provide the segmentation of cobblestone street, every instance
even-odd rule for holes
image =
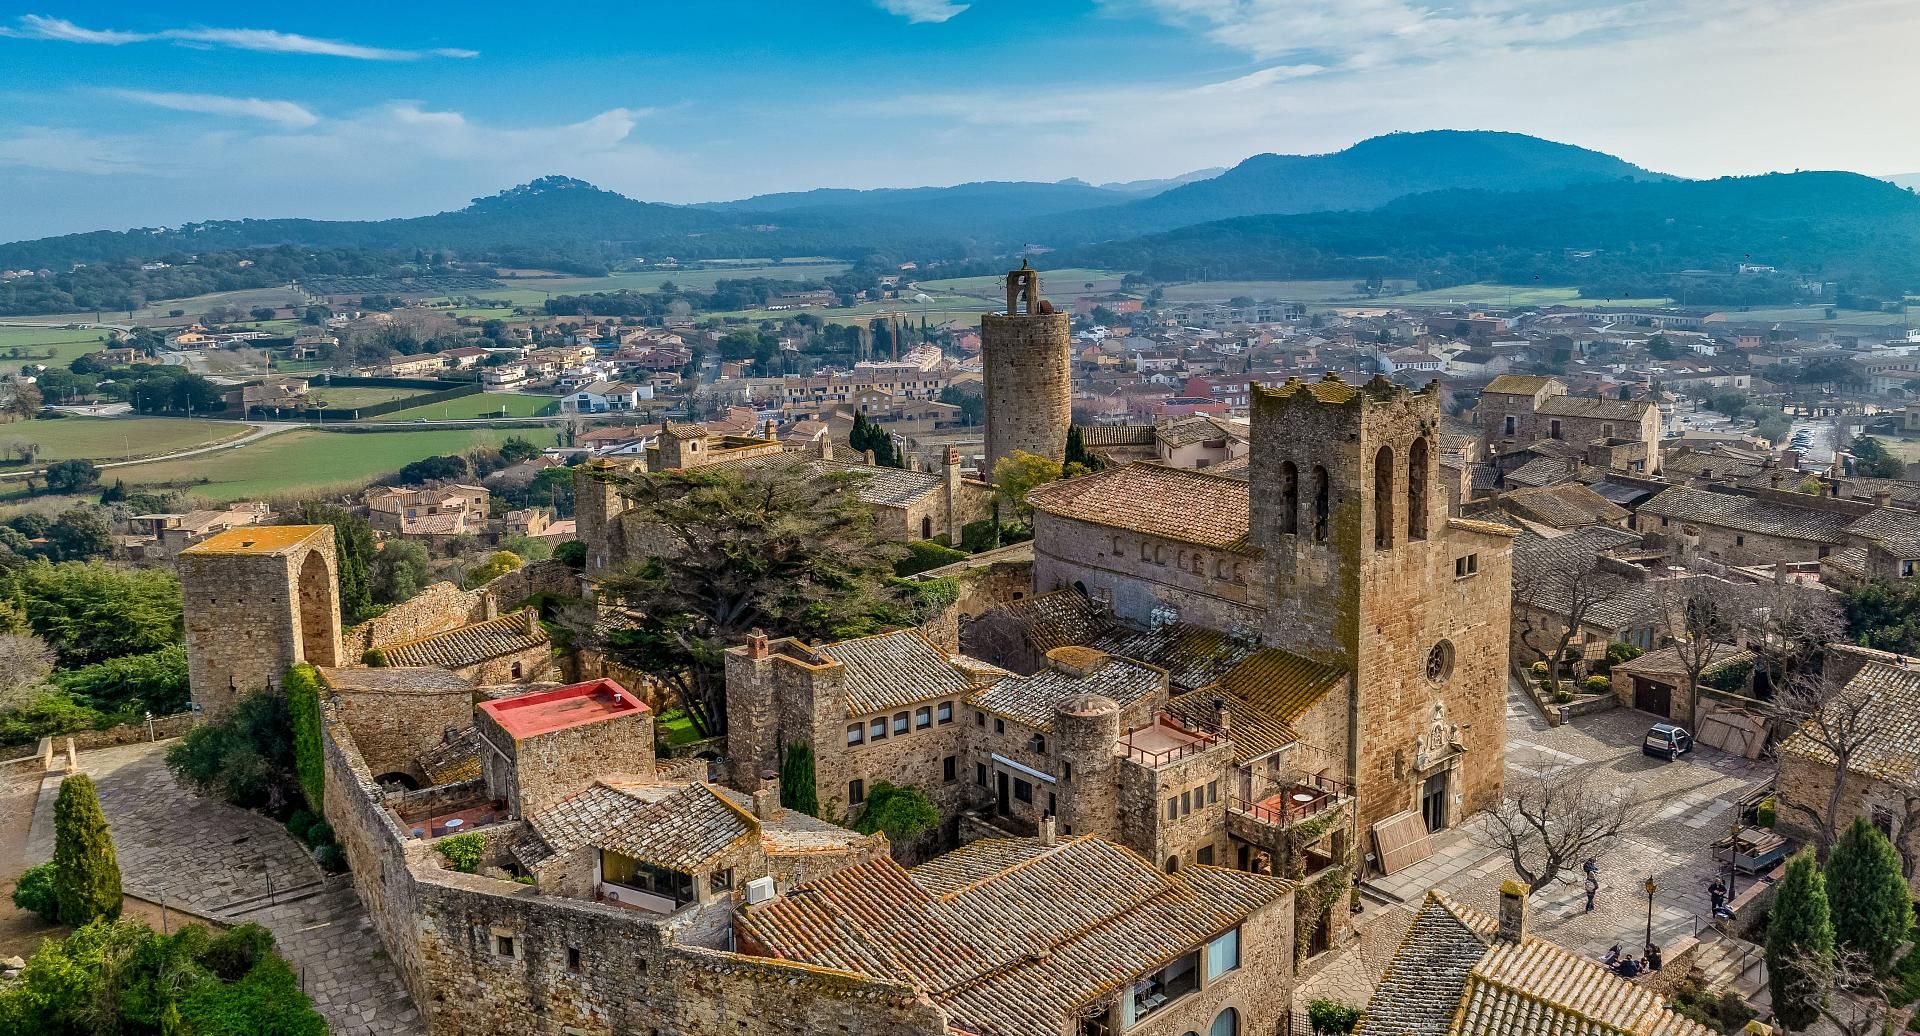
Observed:
[[[1618,708],[1552,728],[1523,693],[1510,687],[1507,710],[1507,779],[1534,777],[1568,767],[1581,767],[1584,778],[1637,797],[1637,823],[1614,851],[1598,858],[1602,886],[1591,914],[1584,910],[1584,894],[1578,869],[1530,897],[1530,932],[1580,953],[1598,955],[1614,944],[1637,950],[1645,938],[1648,921],[1647,877],[1652,877],[1661,890],[1653,897],[1653,941],[1664,946],[1705,927],[1709,908],[1705,888],[1718,872],[1707,847],[1727,834],[1737,802],[1771,777],[1771,766],[1703,748],[1671,764],[1642,755],[1639,747],[1652,716]],[[1369,890],[1389,903],[1371,901],[1355,921],[1362,934],[1357,947],[1347,944],[1343,959],[1314,974],[1296,993],[1297,1004],[1321,995],[1363,1003],[1411,920],[1411,913],[1430,888],[1440,888],[1456,900],[1491,914],[1497,911],[1497,886],[1515,874],[1504,855],[1487,849],[1480,839],[1480,819],[1434,836],[1432,858],[1394,875],[1367,882]]]
[[[337,1036],[406,1036],[423,1031],[418,1014],[346,877],[326,879],[301,845],[269,818],[199,796],[178,784],[164,764],[165,741],[97,750],[80,755],[80,766],[96,783],[129,894],[229,920],[258,922],[274,932],[279,947]],[[26,851],[28,864],[51,858],[57,782],[48,781],[36,804]]]

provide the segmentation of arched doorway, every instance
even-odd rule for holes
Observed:
[[[308,552],[301,566],[297,585],[301,656],[307,663],[329,667],[338,665],[339,618],[337,600],[337,589],[332,573],[321,551],[313,550]]]

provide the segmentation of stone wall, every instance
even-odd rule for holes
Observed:
[[[1062,463],[1071,419],[1071,334],[1068,314],[983,315],[982,319],[982,357],[986,421],[985,471],[990,479],[995,463],[1019,449]]]
[[[182,582],[187,657],[192,696],[210,718],[217,718],[242,697],[260,689],[276,687],[288,666],[304,661],[322,665],[337,665],[339,619],[334,538],[330,527],[320,525],[282,550],[249,551],[239,547],[203,553],[204,544],[184,552],[176,559]]]
[[[1629,525],[1646,536],[1649,546],[1672,547],[1682,555],[1702,558],[1732,566],[1772,565],[1781,562],[1793,563],[1816,562],[1837,547],[1829,544],[1762,533],[1744,532],[1711,525],[1636,513]],[[1697,541],[1691,545],[1685,544],[1688,539]]]
[[[472,723],[473,697],[471,689],[458,688],[441,691],[412,693],[383,689],[333,688],[334,718],[350,730],[372,772],[378,776],[398,771],[424,783],[425,777],[416,763],[421,755],[441,744],[446,731],[465,731]]]
[[[1037,594],[1077,586],[1096,599],[1109,600],[1115,617],[1137,625],[1149,625],[1157,609],[1172,607],[1183,621],[1222,630],[1259,625],[1260,608],[1254,595],[1259,573],[1258,560],[1247,554],[1205,548],[1075,520],[1052,516],[1035,524],[1033,589]]]
[[[532,886],[440,870],[424,843],[410,842],[379,803],[379,791],[352,741],[330,720],[324,730],[327,776],[326,813],[349,859],[354,883],[432,1036],[509,1032],[556,1036],[651,1032],[679,1036],[812,1036],[817,1033],[858,1032],[865,1036],[944,1036],[945,1016],[907,987],[827,969],[666,942],[660,927],[639,914],[600,904],[542,896]]]
[[[1201,863],[1200,852],[1207,849],[1213,866],[1231,866],[1226,811],[1234,790],[1234,749],[1230,742],[1224,740],[1195,754],[1156,767],[1123,761],[1119,771],[1121,815],[1128,845],[1168,872]]]
[[[1811,845],[1815,841],[1816,827],[1812,820],[1794,806],[1810,809],[1818,817],[1826,814],[1837,771],[1832,765],[1820,763],[1795,753],[1781,752],[1777,783],[1776,830]],[[1899,788],[1887,782],[1852,774],[1848,776],[1839,801],[1835,831],[1841,832],[1857,817],[1875,818],[1876,812],[1892,826],[1895,845],[1905,858],[1913,858],[1920,845],[1916,845],[1915,830],[1902,827],[1906,812],[1906,798]],[[1915,868],[1908,882],[1920,899],[1920,868]]]
[[[528,564],[506,573],[487,583],[483,589],[491,593],[498,607],[512,610],[536,595],[545,594],[563,598],[576,598],[580,596],[579,573],[563,562],[548,560]]]
[[[411,599],[391,608],[383,614],[345,631],[342,636],[346,661],[356,663],[371,647],[405,643],[495,617],[493,600],[484,590],[464,591],[450,582],[441,582],[429,586]]]
[[[491,797],[507,800],[512,815],[521,818],[535,813],[589,787],[599,774],[623,774],[647,781],[654,773],[653,713],[642,709],[514,740],[484,709],[473,720],[487,745],[482,754]]]

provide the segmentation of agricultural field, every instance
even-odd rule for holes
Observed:
[[[104,348],[111,331],[98,328],[76,329],[0,326],[0,361],[33,358],[33,362],[63,366],[82,354]]]
[[[174,418],[112,418],[60,417],[11,422],[0,426],[0,458],[12,453],[11,444],[19,440],[39,445],[36,465],[71,459],[85,459],[103,463],[169,454],[245,435],[250,427],[238,422]]]
[[[1909,318],[1905,314],[1855,310],[1837,310],[1834,319],[1828,320],[1824,306],[1803,306],[1802,307],[1740,308],[1721,310],[1711,315],[1711,319],[1729,322],[1822,322],[1840,326],[1851,325],[1880,327],[1906,324]]]
[[[365,386],[338,386],[318,385],[309,388],[309,395],[323,400],[330,408],[347,409],[371,406],[425,394],[422,389],[399,387]]]
[[[109,469],[104,475],[133,485],[177,487],[213,503],[323,490],[344,490],[361,486],[392,473],[408,463],[431,456],[460,453],[480,446],[496,446],[515,433],[544,446],[552,437],[537,429],[398,430],[390,432],[348,433],[303,429],[190,458]]]
[[[1040,270],[1042,293],[1047,296],[1069,299],[1085,294],[1105,293],[1118,290],[1122,274],[1118,272],[1083,268]],[[915,288],[930,294],[946,293],[968,295],[985,299],[999,299],[1004,306],[1004,275],[985,275],[979,276],[915,281]]]
[[[1673,305],[1673,300],[1666,298],[1582,298],[1577,289],[1569,287],[1518,286],[1494,284],[1468,284],[1421,292],[1381,296],[1379,303],[1390,305],[1412,305],[1557,306],[1598,309],[1653,308]]]
[[[80,313],[32,316],[32,321],[50,323],[89,322],[156,324],[180,324],[216,306],[233,306],[245,311],[258,306],[284,307],[304,304],[302,293],[298,290],[283,285],[277,286],[213,293],[185,298],[154,301],[130,313],[123,310],[89,311]],[[185,316],[171,319],[171,311],[184,310]]]
[[[808,281],[843,272],[851,267],[847,263],[815,260],[776,264],[763,260],[697,270],[658,270],[617,272],[601,277],[574,277],[504,278],[499,281],[500,287],[472,291],[472,295],[491,300],[508,300],[518,306],[541,306],[549,296],[627,290],[650,292],[669,281],[682,288],[711,290],[717,280],[762,277],[783,280]]]
[[[1162,285],[1162,297],[1167,302],[1225,302],[1234,297],[1245,296],[1260,300],[1292,301],[1310,303],[1337,301],[1364,303],[1371,301],[1364,293],[1355,291],[1356,278],[1317,280],[1260,280],[1187,282]],[[1382,284],[1387,291],[1411,289],[1413,282],[1388,280]]]
[[[425,420],[450,420],[486,417],[534,417],[558,414],[560,397],[504,393],[483,393],[452,400],[406,409],[367,419],[383,422]]]

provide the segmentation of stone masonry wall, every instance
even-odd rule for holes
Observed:
[[[990,479],[994,464],[1019,449],[1062,463],[1071,419],[1071,336],[1069,315],[1055,314],[986,315],[982,317],[982,354],[986,423],[985,470]]]
[[[470,691],[460,690],[432,693],[400,693],[389,690],[361,691],[346,689],[332,692],[334,721],[344,724],[351,732],[370,771],[377,776],[399,771],[419,780],[425,780],[415,761],[424,753],[441,744],[445,730],[463,731],[472,723],[473,697]]]
[[[451,630],[493,617],[493,601],[483,590],[463,591],[450,582],[439,582],[428,587],[413,598],[368,621],[344,631],[343,638],[345,660],[356,664],[370,647],[403,643]]]
[[[334,665],[333,647],[339,626],[337,596],[333,591],[334,543],[330,529],[310,536],[289,553],[182,553],[177,560],[182,581],[187,655],[193,699],[214,719],[248,693],[277,685],[286,668],[302,660]],[[300,578],[306,559],[317,555],[324,585],[314,588],[321,598],[313,636],[321,639],[308,651],[301,615]]]
[[[1812,845],[1815,833],[1814,826],[1806,816],[1790,806],[1797,804],[1813,810],[1817,815],[1825,813],[1835,777],[1835,767],[1815,762],[1793,753],[1781,753],[1775,828],[1782,833]],[[1904,847],[1909,854],[1919,850],[1914,830],[1901,828],[1906,806],[1904,793],[1892,785],[1855,774],[1848,778],[1840,800],[1835,831],[1842,831],[1858,816],[1873,818],[1877,809],[1892,820],[1896,848]],[[1920,899],[1920,867],[1907,880]]]
[[[1173,607],[1183,621],[1227,631],[1238,625],[1258,626],[1261,611],[1254,595],[1259,578],[1259,562],[1245,554],[1208,549],[1068,519],[1052,517],[1035,525],[1033,587],[1036,594],[1081,585],[1090,596],[1110,598],[1114,616],[1137,625],[1149,625],[1157,608]]]
[[[376,929],[425,1018],[430,1036],[501,1032],[557,1036],[657,1033],[663,1036],[795,1036],[854,1031],[866,1036],[943,1036],[945,1016],[906,987],[815,967],[666,943],[659,928],[638,914],[602,904],[541,896],[532,887],[439,869],[424,844],[409,843],[379,803],[378,790],[351,740],[331,721],[325,731],[327,778],[326,811],[350,861],[354,881]]]

